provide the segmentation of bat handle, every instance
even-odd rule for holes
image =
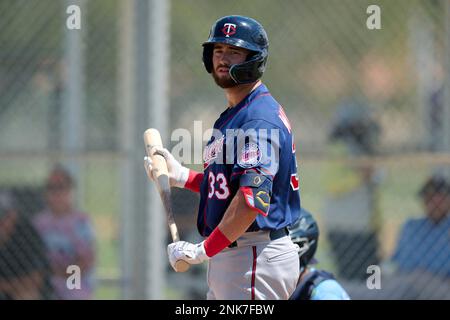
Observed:
[[[156,184],[165,209],[170,232],[173,242],[179,241],[180,239],[173,215],[170,200],[170,186],[166,161],[163,156],[154,152],[155,146],[162,147],[161,137],[158,130],[150,128],[145,131],[143,136],[146,148],[147,155],[152,158],[154,165],[154,169],[156,173],[155,177],[157,182]],[[184,272],[188,270],[191,264],[183,260],[178,260],[175,264],[175,270],[178,272]]]
[[[190,264],[184,260],[179,260],[175,262],[175,266],[176,272],[185,272],[190,268]]]
[[[170,233],[173,241],[174,242],[180,241],[180,238],[178,232],[177,227],[175,223],[170,223],[169,226]]]
[[[176,272],[185,272],[190,268],[190,264],[184,260],[177,260],[175,264],[175,268]],[[169,228],[173,242],[175,242],[180,241],[180,240],[176,224],[174,222],[170,222],[169,224]]]

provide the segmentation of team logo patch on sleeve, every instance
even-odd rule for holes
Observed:
[[[260,164],[261,160],[261,153],[259,147],[256,143],[247,143],[238,155],[238,165],[242,167],[243,168],[249,168],[254,167]]]

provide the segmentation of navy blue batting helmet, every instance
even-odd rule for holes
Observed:
[[[211,73],[213,69],[212,54],[215,43],[222,43],[250,50],[251,52],[244,63],[233,65],[229,71],[231,78],[238,84],[251,83],[261,78],[264,72],[268,56],[268,37],[262,25],[257,21],[248,17],[236,15],[232,15],[223,17],[216,21],[212,27],[207,41],[203,43],[203,63],[208,73]]]
[[[318,226],[315,220],[311,214],[307,211],[302,208],[299,219],[292,225],[289,229],[290,236],[293,242],[298,245],[300,249],[299,252],[300,264],[302,268],[306,267],[309,264],[314,262],[313,258],[318,246],[319,230]]]

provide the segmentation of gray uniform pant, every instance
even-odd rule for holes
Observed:
[[[288,235],[275,240],[270,240],[268,231],[247,232],[237,240],[237,247],[225,249],[210,259],[208,265],[207,279],[209,290],[207,294],[207,300],[287,300],[294,291],[296,287],[299,275],[299,269],[298,246],[293,243]]]

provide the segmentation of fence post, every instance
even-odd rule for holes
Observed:
[[[120,150],[123,157],[121,160],[120,192],[121,196],[120,256],[121,298],[126,299],[136,298],[133,288],[134,280],[134,256],[135,252],[134,247],[137,244],[133,242],[134,228],[134,216],[137,206],[135,201],[133,201],[133,196],[136,185],[133,172],[133,164],[134,136],[133,131],[135,106],[134,93],[135,80],[133,73],[135,68],[134,59],[135,54],[134,47],[134,38],[135,26],[134,22],[135,14],[135,0],[129,0],[120,2],[121,21],[120,26],[120,53],[119,74],[121,74],[118,83],[118,92],[120,92],[118,101],[119,123],[120,128],[119,133]]]
[[[168,76],[170,68],[169,60],[170,52],[170,37],[169,30],[170,10],[169,12],[170,2],[165,0],[151,0],[149,10],[149,17],[150,21],[149,28],[149,70],[150,79],[148,115],[148,120],[149,126],[157,128],[160,132],[165,146],[168,146],[169,138],[168,122],[169,114],[169,101],[168,90],[169,80]],[[166,237],[167,233],[166,218],[159,196],[153,185],[148,198],[148,220],[147,244],[150,252],[148,259],[147,279],[149,282],[147,297],[151,299],[162,299],[165,271],[164,269],[167,264],[166,249]]]
[[[444,81],[444,92],[442,122],[442,152],[446,154],[450,154],[450,5],[449,1],[445,1],[445,26],[444,37],[445,41],[444,68],[445,72]],[[450,179],[450,169],[448,163],[443,170],[445,175]]]
[[[83,41],[84,32],[86,32],[86,6],[85,0],[78,0],[76,1],[66,0],[63,7],[64,21],[69,17],[66,11],[69,6],[75,4],[80,8],[82,25],[80,29],[68,29],[64,22],[64,56],[63,60],[66,70],[64,80],[62,123],[62,151],[64,156],[68,157],[67,166],[71,173],[75,176],[77,180],[76,203],[82,207],[84,203],[84,199],[83,195],[84,191],[82,163],[78,158],[84,150],[85,144],[85,124],[86,120],[85,115],[85,53]]]

